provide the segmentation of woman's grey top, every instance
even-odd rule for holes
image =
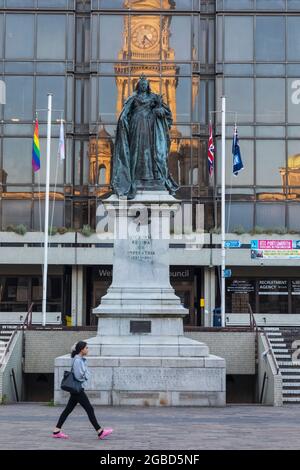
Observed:
[[[76,379],[82,383],[82,387],[85,388],[87,384],[87,382],[90,377],[90,372],[88,369],[87,365],[86,358],[79,355],[76,355],[73,362],[73,372]]]

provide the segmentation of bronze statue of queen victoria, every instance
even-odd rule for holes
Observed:
[[[131,199],[135,197],[137,190],[168,190],[172,195],[179,188],[169,173],[168,164],[168,157],[170,146],[170,137],[169,133],[172,123],[172,115],[170,109],[163,101],[162,96],[151,92],[149,81],[143,74],[137,83],[136,90],[126,101],[118,120],[115,146],[113,158],[113,165],[111,185],[116,194]]]

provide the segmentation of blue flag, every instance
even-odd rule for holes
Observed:
[[[237,126],[235,126],[233,138],[232,148],[233,162],[233,174],[238,177],[238,172],[244,168],[241,157],[238,134],[237,130]]]

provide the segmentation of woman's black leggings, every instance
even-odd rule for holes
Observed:
[[[58,421],[57,426],[60,429],[66,420],[69,415],[73,410],[78,402],[82,406],[87,413],[89,420],[97,432],[101,428],[95,416],[94,410],[87,396],[83,390],[78,394],[71,394],[68,402]]]

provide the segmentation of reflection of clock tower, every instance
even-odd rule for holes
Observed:
[[[136,83],[143,72],[150,80],[151,88],[154,93],[162,94],[165,101],[171,109],[173,116],[173,120],[176,121],[176,90],[178,79],[179,68],[171,61],[175,59],[175,52],[170,46],[170,28],[171,16],[158,15],[138,14],[125,17],[124,22],[123,45],[122,49],[119,53],[118,60],[130,61],[131,65],[118,63],[115,67],[116,80],[118,91],[117,107],[116,111],[118,117],[122,109],[124,101],[134,90]],[[160,0],[131,0],[131,10],[137,10],[146,9],[150,11],[160,10]],[[165,10],[174,8],[174,0],[163,0]],[[125,8],[129,0],[125,0]]]

